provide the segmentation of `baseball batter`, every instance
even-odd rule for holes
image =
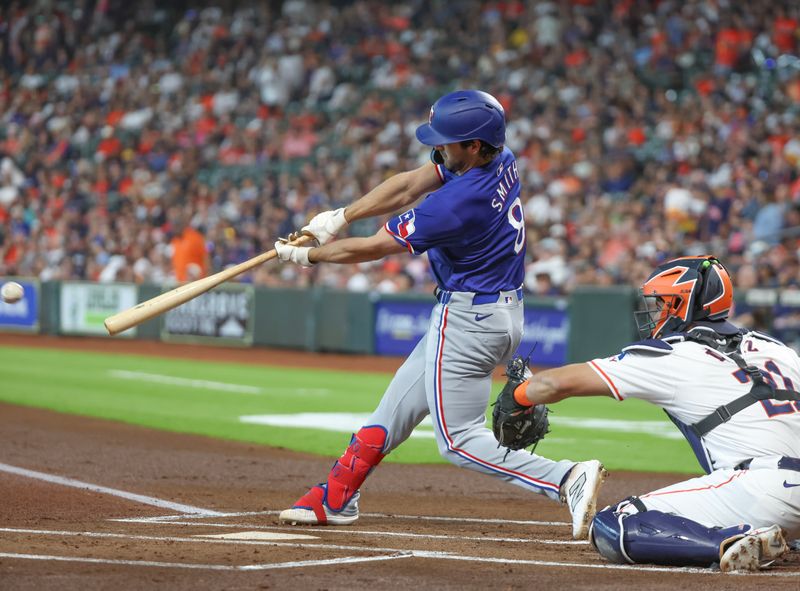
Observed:
[[[307,266],[321,262],[350,263],[375,260],[394,253],[427,254],[438,287],[429,330],[397,372],[367,424],[352,436],[351,443],[326,478],[280,515],[281,521],[293,524],[350,524],[358,518],[359,490],[367,475],[387,455],[407,438],[424,417],[432,415],[440,454],[455,464],[501,478],[533,492],[566,502],[573,516],[573,535],[585,538],[604,472],[600,462],[553,461],[521,450],[505,454],[484,424],[493,369],[510,358],[522,338],[523,316],[522,289],[526,240],[520,192],[520,177],[514,154],[505,146],[505,114],[499,102],[487,93],[468,89],[443,96],[431,108],[429,120],[415,131],[420,142],[433,147],[431,164],[389,178],[346,209],[320,213],[302,230],[316,237],[321,247],[297,247],[280,240],[275,246],[280,259]],[[329,242],[349,221],[403,210],[417,204],[391,219],[374,236]]]
[[[718,562],[723,571],[760,569],[787,550],[784,536],[800,537],[800,395],[795,391],[800,383],[800,360],[794,351],[767,335],[738,328],[726,320],[732,304],[733,286],[727,271],[715,257],[682,257],[659,266],[641,288],[646,306],[636,319],[646,340],[630,345],[613,357],[547,370],[517,386],[513,397],[523,405],[550,403],[571,396],[607,395],[619,401],[635,397],[662,407],[689,442],[706,475],[625,500],[598,513],[592,524],[591,541],[603,556],[615,562],[710,566]]]

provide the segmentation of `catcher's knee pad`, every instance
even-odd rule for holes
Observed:
[[[327,504],[334,511],[341,510],[363,483],[369,473],[385,456],[383,451],[387,436],[387,431],[385,427],[378,425],[362,427],[357,433],[352,436],[350,444],[345,452],[334,465],[329,475],[327,483]]]
[[[592,523],[590,540],[600,554],[609,561],[619,563],[647,563],[671,566],[710,566],[720,560],[721,546],[724,542],[749,530],[750,526],[746,525],[723,528],[710,528],[686,518],[653,510],[647,510],[637,513],[621,511],[621,504],[616,507],[609,507],[597,513]]]

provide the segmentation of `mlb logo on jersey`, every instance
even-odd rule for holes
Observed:
[[[398,234],[404,239],[414,233],[415,229],[415,213],[413,209],[401,214],[400,218],[401,222],[398,226]]]

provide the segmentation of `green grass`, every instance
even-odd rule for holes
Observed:
[[[51,409],[60,412],[97,417],[161,429],[276,446],[333,457],[341,453],[349,440],[349,434],[312,428],[294,428],[242,423],[238,418],[243,415],[289,415],[299,413],[371,413],[392,376],[386,374],[300,369],[71,351],[45,349],[0,347],[0,400],[15,404]],[[674,428],[663,428],[668,421],[659,409],[637,401],[616,402],[608,398],[585,398],[566,401],[554,406],[552,431],[536,450],[538,454],[555,459],[600,459],[611,469],[653,471],[699,472],[699,468],[686,442],[654,433],[678,433]],[[411,438],[391,454],[387,461],[423,463],[442,462],[433,438]],[[574,423],[591,419],[646,421],[635,433]],[[223,384],[212,389],[185,382],[191,379]],[[256,394],[232,391],[228,389],[260,389]],[[153,379],[178,383],[155,383]]]

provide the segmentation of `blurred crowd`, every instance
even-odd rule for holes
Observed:
[[[211,273],[254,256],[322,210],[344,206],[395,172],[418,166],[430,157],[412,134],[438,96],[459,87],[491,91],[504,104],[509,122],[507,144],[519,158],[528,235],[526,291],[544,295],[566,294],[579,285],[637,284],[663,259],[686,254],[716,253],[730,268],[738,288],[800,286],[800,4],[795,0],[619,0],[523,1],[369,0],[200,3],[104,0],[3,3],[0,18],[0,275],[170,284]],[[269,263],[241,280],[282,287],[315,284],[361,291],[431,290],[433,283],[424,258],[405,255],[356,266],[325,265],[309,270]],[[375,233],[383,219],[352,224],[351,235]]]

